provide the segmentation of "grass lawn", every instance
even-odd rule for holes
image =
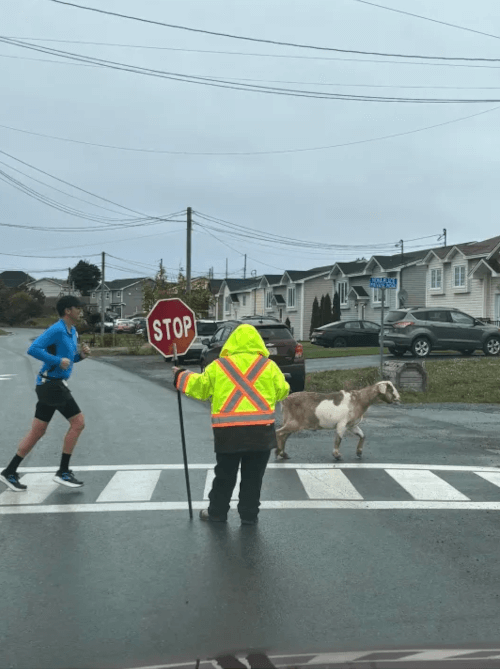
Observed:
[[[401,391],[402,402],[407,404],[452,402],[453,403],[474,403],[500,404],[500,358],[484,356],[471,359],[455,358],[448,360],[425,361],[425,366],[428,376],[428,387],[426,392]],[[380,381],[378,367],[362,368],[363,369],[329,371],[306,374],[306,391],[329,392],[343,389],[360,388]]]
[[[341,357],[365,355],[376,355],[380,353],[380,347],[357,347],[335,348],[326,348],[312,344],[308,341],[303,341],[299,343],[303,345],[305,359]],[[389,352],[384,347],[384,354]]]
[[[6,330],[0,329],[0,336],[2,335],[6,335],[9,333],[5,331]]]

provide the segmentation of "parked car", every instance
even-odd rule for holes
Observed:
[[[500,329],[496,326],[487,324],[455,308],[439,307],[415,307],[389,311],[384,323],[383,343],[394,356],[402,356],[406,351],[410,351],[414,357],[421,358],[427,357],[432,350],[455,350],[460,352],[464,355],[471,355],[475,350],[480,349],[487,355],[497,356],[500,352]]]
[[[107,319],[106,319],[104,323],[104,332],[107,333],[112,333],[113,331],[114,325],[114,321]],[[100,333],[101,329],[101,323],[99,320],[94,326],[94,332],[96,333]]]
[[[201,354],[200,365],[202,372],[206,366],[219,357],[221,351],[230,334],[242,323],[251,324],[259,331],[270,353],[269,358],[275,362],[283,373],[290,375],[289,381],[292,392],[304,391],[305,383],[305,364],[302,345],[295,340],[286,325],[274,319],[267,319],[263,317],[247,318],[240,320],[231,320],[221,323],[213,336],[202,340],[204,347]]]
[[[339,348],[348,347],[377,346],[379,343],[380,325],[374,322],[362,320],[355,320],[351,321],[338,321],[327,324],[313,330],[310,339],[311,343],[318,346]]]
[[[209,338],[214,335],[218,328],[225,321],[217,321],[205,319],[201,319],[196,321],[197,336],[196,337],[188,351],[183,358],[200,361],[204,346],[201,341],[207,337]]]
[[[136,330],[136,323],[129,319],[116,319],[113,330],[117,334],[121,334],[125,333],[130,334],[134,334]]]
[[[136,334],[142,336],[146,339],[147,339],[147,322],[146,318],[142,317],[141,318],[137,318],[131,319],[136,325],[135,335]]]

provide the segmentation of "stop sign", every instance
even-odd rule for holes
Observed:
[[[165,357],[173,357],[173,344],[177,345],[177,354],[182,355],[186,353],[196,336],[196,322],[194,312],[181,300],[176,298],[158,300],[147,317],[147,330],[149,343]]]

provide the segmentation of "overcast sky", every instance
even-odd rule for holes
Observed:
[[[198,153],[267,152],[330,146],[412,131],[494,109],[500,102],[431,104],[309,99],[211,87],[69,62],[63,59],[0,42],[0,126],[90,143],[177,153],[131,152],[62,141],[0,128],[0,150],[87,191],[140,213],[134,213],[88,196],[0,153],[2,172],[57,203],[107,220],[87,220],[53,209],[0,179],[0,223],[40,228],[36,230],[1,226],[0,253],[30,256],[0,255],[0,269],[22,269],[36,276],[63,276],[81,258],[100,264],[101,251],[121,259],[108,257],[107,279],[152,275],[161,258],[171,276],[186,265],[186,208],[241,226],[248,237],[230,236],[195,212],[192,245],[192,275],[206,274],[211,266],[217,279],[225,276],[227,258],[229,276],[242,277],[246,252],[246,275],[305,269],[373,255],[398,253],[395,243],[404,238],[405,250],[436,245],[444,227],[449,245],[498,235],[500,110],[406,136],[334,148],[263,155],[192,155]],[[250,42],[151,25],[56,4],[46,0],[1,0],[1,35],[32,40],[34,44],[158,70],[301,90],[371,96],[500,100],[500,62],[421,61],[310,50]],[[372,52],[500,59],[500,40],[349,0],[75,0],[78,4],[194,28],[272,40]],[[500,2],[493,0],[381,0],[379,4],[500,36]],[[121,230],[108,220],[164,215],[182,211],[175,221]],[[261,232],[317,243],[317,248],[262,242]],[[41,38],[164,47],[168,50],[51,42]],[[323,249],[323,243],[353,248]],[[47,227],[65,227],[65,231],[47,231]],[[90,202],[71,199],[67,192]],[[113,210],[95,208],[90,201]]]

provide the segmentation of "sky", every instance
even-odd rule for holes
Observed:
[[[355,0],[123,0],[73,0],[77,4],[155,21],[230,35],[346,50],[342,52],[255,42],[139,22],[43,0],[2,0],[2,37],[21,39],[25,46],[0,42],[0,270],[25,270],[35,277],[67,277],[68,269],[82,259],[100,265],[105,251],[107,280],[154,275],[161,261],[171,279],[186,268],[186,209],[193,208],[192,276],[206,275],[211,269],[215,278],[273,274],[400,252],[400,239],[406,251],[443,245],[443,228],[449,245],[498,236],[500,117],[500,3],[496,0],[379,0],[386,9]],[[332,94],[449,100],[481,100],[473,103],[395,102],[281,95],[200,84],[102,67],[30,49],[25,45],[172,73],[222,80],[224,86],[252,85]],[[494,59],[499,61],[414,59],[410,55]],[[404,57],[355,54],[349,51],[400,54]],[[434,21],[394,12],[387,7],[418,14]]]

